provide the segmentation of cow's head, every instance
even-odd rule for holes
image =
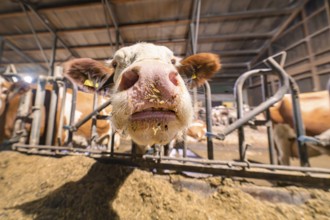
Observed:
[[[192,85],[195,86],[203,84],[206,80],[213,76],[220,68],[219,59],[217,55],[207,53],[194,55],[180,61],[174,56],[172,51],[165,47],[147,43],[139,43],[132,46],[122,48],[115,53],[113,59],[110,63],[109,71],[104,71],[103,67],[99,68],[99,63],[88,63],[88,69],[98,69],[90,73],[91,77],[84,77],[75,81],[82,87],[86,78],[111,78],[104,76],[113,74],[113,91],[111,95],[113,108],[112,121],[116,129],[121,130],[130,135],[135,142],[140,145],[165,144],[175,137],[178,133],[186,128],[191,121],[193,116],[193,110],[190,95],[181,74],[191,77]],[[79,74],[73,69],[83,69],[84,63],[78,67],[80,68],[67,66],[64,74],[72,78],[79,79],[75,75]],[[76,61],[74,65],[79,65]],[[81,71],[80,74],[86,74]]]
[[[30,88],[29,84],[23,81],[13,82],[8,81],[8,80],[3,77],[0,77],[0,116],[3,113],[9,101],[11,100],[15,97],[19,95],[21,95],[28,91]]]

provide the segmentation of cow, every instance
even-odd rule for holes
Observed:
[[[116,130],[129,135],[135,143],[139,146],[140,152],[143,152],[151,146],[155,144],[164,145],[168,143],[186,129],[193,119],[193,111],[191,99],[188,89],[202,85],[216,73],[220,68],[220,63],[218,55],[207,53],[196,54],[180,60],[174,56],[173,52],[165,46],[161,46],[149,43],[138,43],[133,45],[122,48],[115,52],[113,59],[109,62],[112,69],[113,77],[113,86],[111,94],[112,107],[111,121]],[[72,79],[79,87],[83,86],[85,80],[89,78],[95,81],[108,77],[102,73],[90,75],[86,74],[86,70],[90,67],[95,68],[93,64],[89,67],[82,63],[77,61],[70,66],[64,73],[66,77]],[[187,77],[187,86],[182,76]]]
[[[197,141],[200,142],[204,140],[206,140],[206,131],[207,133],[206,123],[202,120],[196,119],[192,121],[193,122],[189,124],[186,132],[187,138],[188,138],[193,141]]]
[[[295,134],[294,127],[291,95],[286,94],[283,99],[270,108],[270,113],[271,119],[274,124],[273,133],[274,131],[274,140],[277,151],[279,164],[290,165],[290,157],[299,157],[297,144],[296,141],[297,135]],[[318,92],[303,93],[299,95],[300,101],[301,113],[306,135],[317,138],[324,142],[327,142],[326,138],[330,139],[329,135],[328,135],[330,127],[330,114],[329,95],[328,91],[320,91]],[[330,150],[329,146],[318,147],[316,143],[306,142],[309,157],[317,156],[323,154],[329,154]]]
[[[0,126],[1,133],[0,136],[0,144],[5,144],[13,135],[14,125],[17,118],[18,108],[22,95],[30,90],[35,90],[35,86],[23,82],[25,81],[19,81],[14,83],[3,80],[0,83],[0,104],[2,124]],[[81,91],[77,91],[76,103],[77,103],[74,116],[74,122],[77,122],[93,111],[92,106],[94,95],[92,94]],[[73,146],[85,148],[90,147],[91,126],[92,120],[89,120],[75,131],[73,135],[72,142]],[[96,125],[96,131],[99,137],[96,143],[98,146],[105,145],[110,141],[111,133],[111,126],[107,121],[99,120]],[[64,124],[68,123],[70,119],[70,113],[72,101],[72,90],[68,89],[66,93],[66,98],[64,104],[66,106],[64,109]],[[48,108],[46,103],[42,110],[42,115],[40,129],[40,136],[41,144],[44,144],[45,128],[47,124],[47,120],[52,120],[47,117]],[[62,145],[68,142],[68,133],[65,129],[61,137],[54,142],[55,145]],[[25,128],[30,133],[31,125],[31,115],[24,118]],[[57,108],[56,127],[60,126],[58,120],[61,107],[61,97],[58,102]],[[102,110],[100,114],[107,115],[111,114],[111,106]],[[117,133],[115,136],[115,147],[119,148],[120,138]],[[102,96],[98,98],[98,104],[100,105],[107,101],[107,98]],[[46,86],[46,94],[53,88],[49,86]],[[57,129],[55,129],[55,138],[57,135]],[[30,110],[32,113],[32,106],[30,106]]]

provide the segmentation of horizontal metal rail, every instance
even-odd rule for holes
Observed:
[[[182,172],[192,172],[226,176],[233,176],[245,178],[265,179],[272,181],[279,181],[299,183],[303,185],[311,185],[315,187],[330,187],[330,169],[322,168],[301,167],[291,166],[285,166],[266,164],[262,164],[246,162],[241,162],[217,160],[186,158],[175,158],[164,156],[143,155],[132,157],[131,153],[121,153],[109,152],[105,150],[97,150],[56,146],[44,146],[38,145],[34,146],[21,144],[14,144],[13,149],[23,153],[53,156],[81,155],[93,158],[100,162],[124,165],[129,166],[161,170],[170,170]]]

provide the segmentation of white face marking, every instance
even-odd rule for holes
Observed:
[[[115,53],[114,60],[116,62],[114,94],[112,94],[112,102],[113,108],[112,121],[117,130],[121,130],[129,134],[136,143],[140,145],[165,144],[167,143],[188,126],[192,119],[193,112],[192,109],[191,98],[182,78],[177,73],[177,69],[172,63],[175,58],[172,51],[165,47],[145,43],[141,43],[132,46],[123,48]],[[122,91],[118,90],[121,82],[123,74],[132,70],[134,68],[138,69],[138,81],[132,86]],[[150,116],[147,120],[131,120],[133,113],[145,112],[149,110],[150,114],[144,114]],[[171,111],[175,119],[170,120],[164,116],[163,119],[160,115],[165,111]],[[161,114],[156,117],[155,109],[162,109],[157,111]]]
[[[66,106],[64,110],[64,116],[67,120],[67,124],[69,122],[71,113],[72,94],[68,93],[66,95],[65,106]],[[76,123],[80,120],[82,115],[83,115],[83,113],[77,110],[75,110],[74,123]]]

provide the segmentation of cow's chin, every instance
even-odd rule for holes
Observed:
[[[143,145],[144,146],[148,145],[150,146],[154,144],[159,144],[163,145],[169,143],[172,139],[176,137],[176,135],[186,127],[186,125],[182,124],[179,120],[175,119],[171,116],[162,118],[157,117],[153,118],[150,115],[148,118],[144,119],[132,117],[129,121],[129,124],[127,128],[127,132],[131,137],[133,141],[139,145]]]

